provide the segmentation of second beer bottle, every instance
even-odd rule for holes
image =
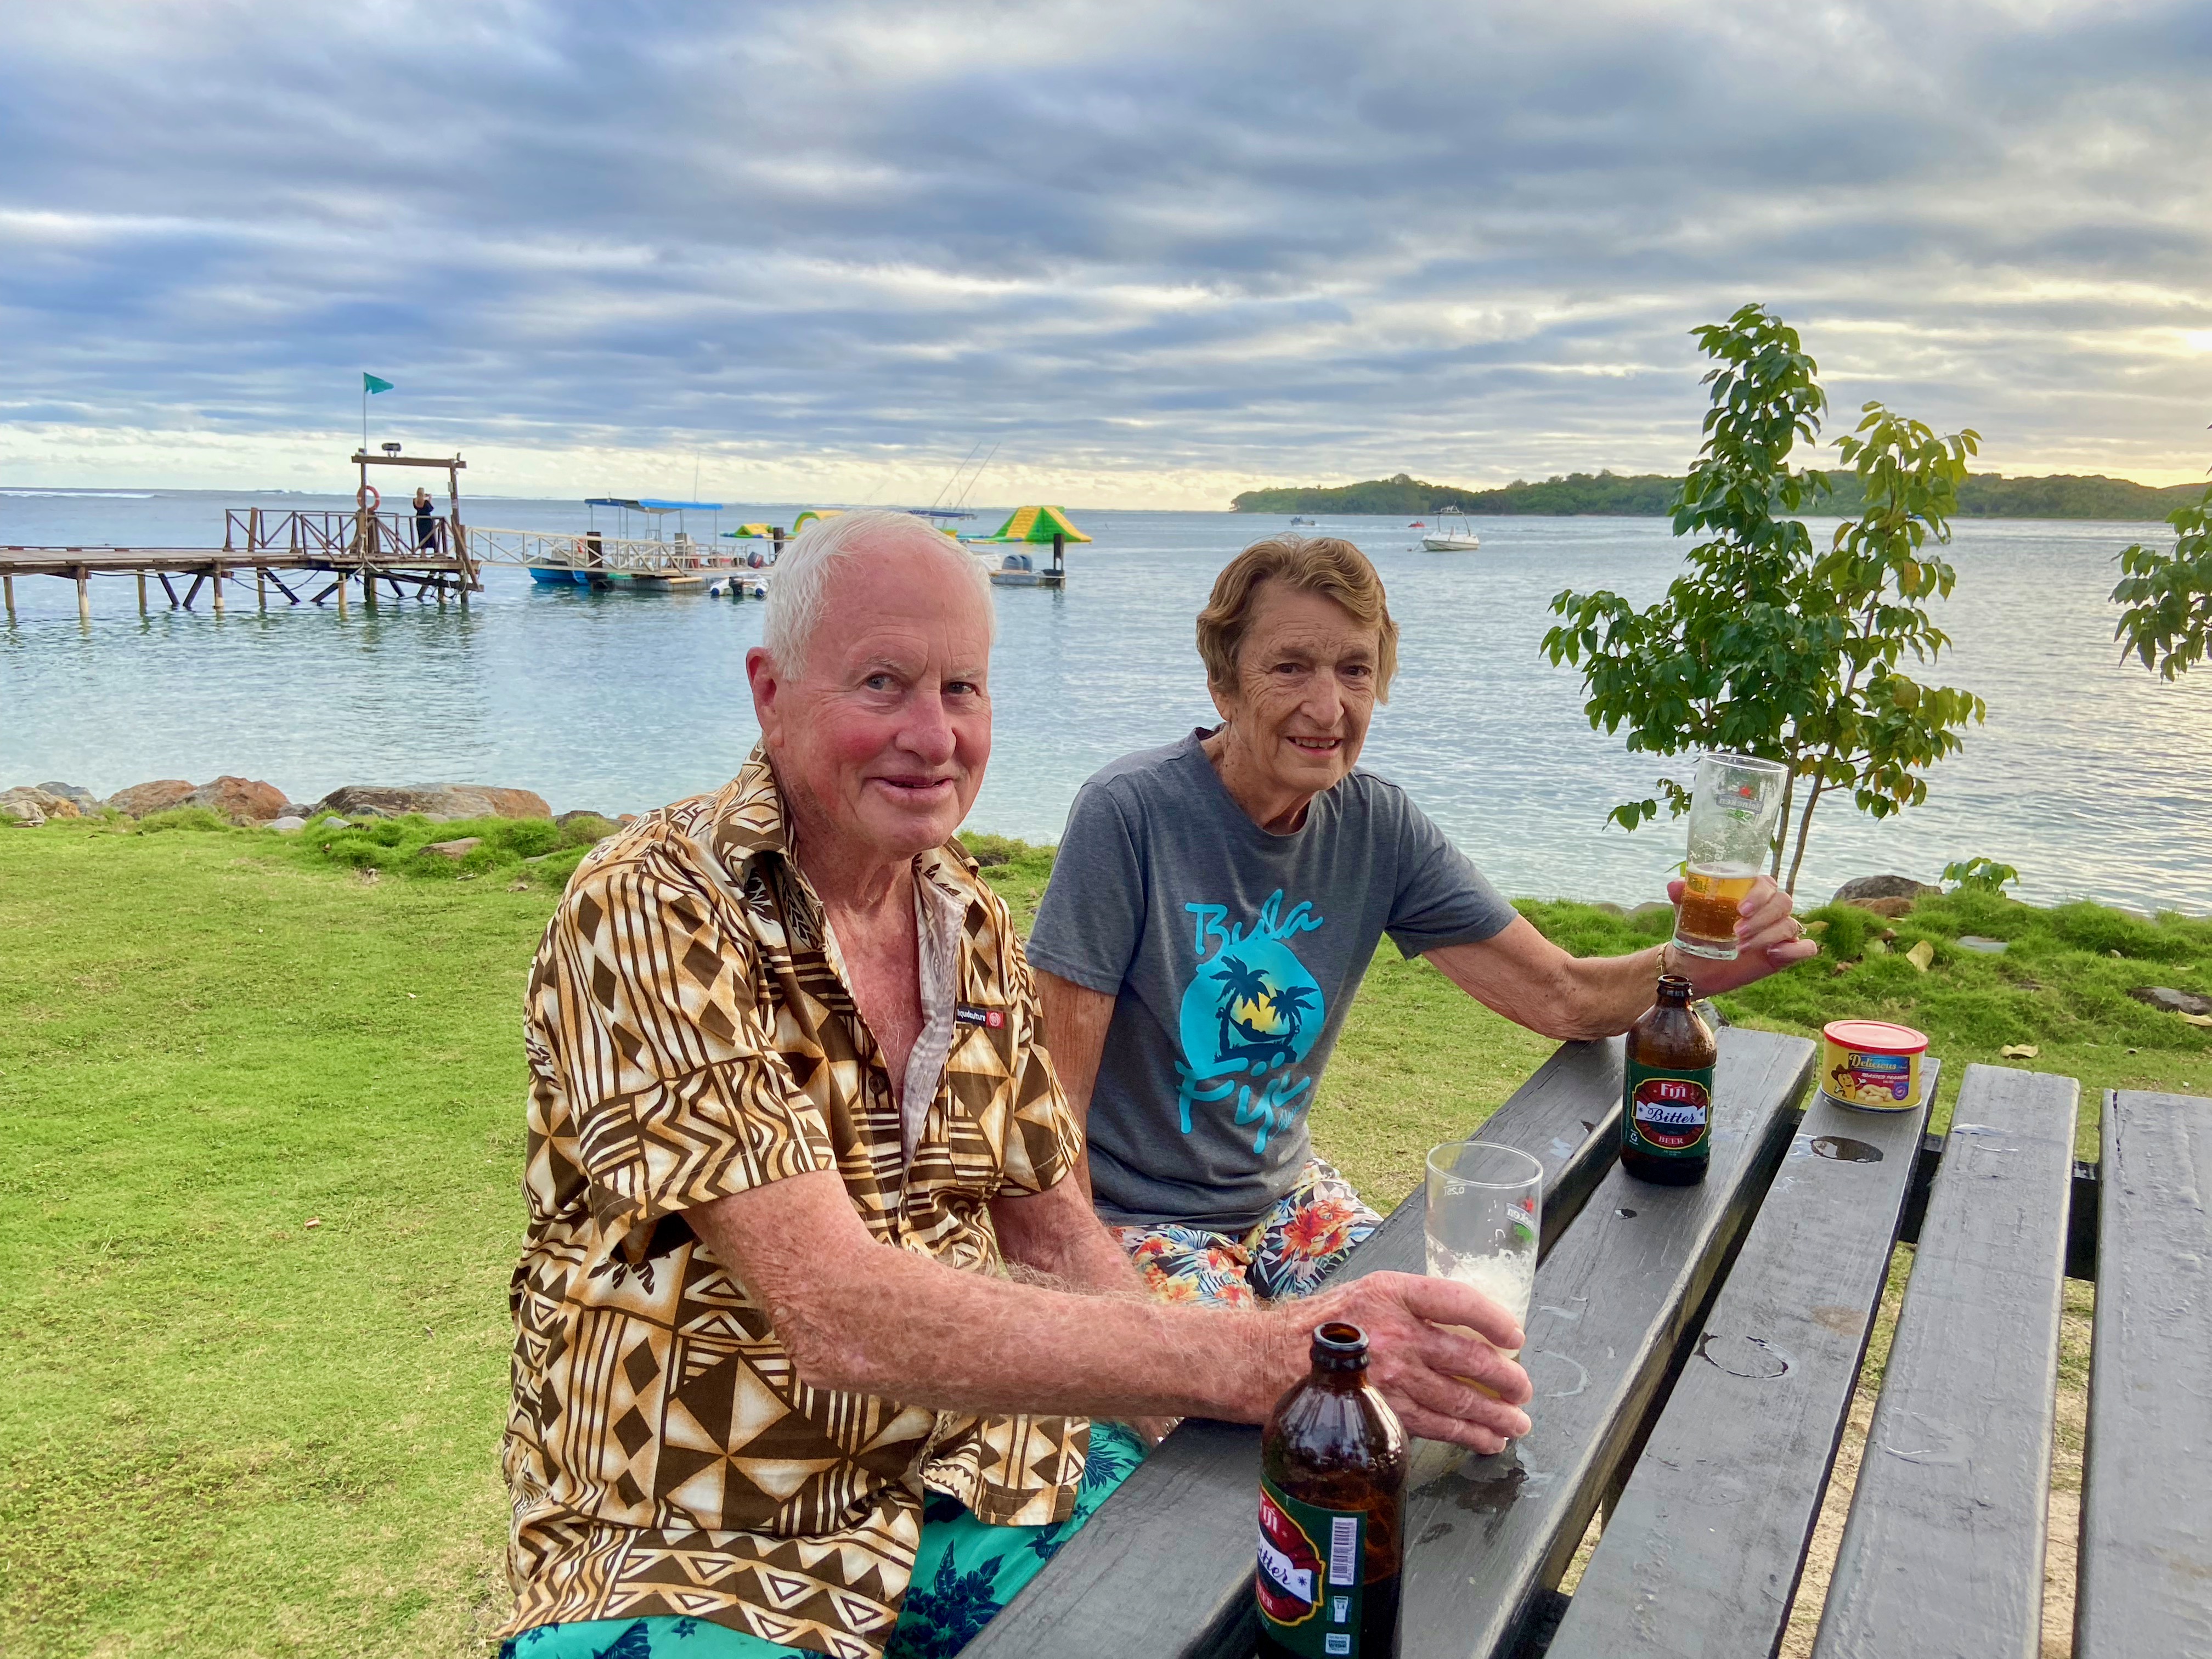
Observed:
[[[1628,1175],[1664,1184],[1692,1184],[1704,1180],[1710,1164],[1711,1095],[1718,1048],[1714,1033],[1693,1006],[1695,990],[1686,978],[1665,974],[1658,979],[1656,1001],[1628,1032],[1621,1126],[1620,1165]]]
[[[1264,1659],[1394,1659],[1398,1653],[1407,1438],[1392,1408],[1367,1381],[1368,1342],[1361,1328],[1332,1322],[1316,1328],[1311,1339],[1311,1373],[1278,1401],[1263,1431],[1256,1592],[1260,1617],[1258,1653]]]

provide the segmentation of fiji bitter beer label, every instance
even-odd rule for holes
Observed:
[[[1703,1153],[1709,1135],[1712,1069],[1676,1070],[1642,1066],[1631,1060],[1626,1067],[1626,1114],[1631,1137],[1640,1150],[1659,1158],[1691,1158]]]
[[[1300,1502],[1263,1479],[1260,1500],[1256,1597],[1266,1635],[1285,1650],[1316,1659],[1358,1655],[1366,1523],[1365,1512],[1328,1510]]]

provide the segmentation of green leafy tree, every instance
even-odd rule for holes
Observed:
[[[2172,550],[2154,550],[2136,543],[2118,556],[2123,574],[2111,598],[2125,607],[2114,634],[2122,647],[2122,660],[2132,655],[2171,682],[2212,653],[2212,487],[2197,502],[2184,505],[2167,517],[2177,538]]]
[[[1713,368],[1703,446],[1675,500],[1674,533],[1700,536],[1662,601],[1639,611],[1612,591],[1559,593],[1552,608],[1561,619],[1541,644],[1552,661],[1581,666],[1593,728],[1626,732],[1629,750],[1670,757],[1723,749],[1781,761],[1790,772],[1770,868],[1794,892],[1816,808],[1826,795],[1848,790],[1856,807],[1878,818],[1925,800],[1925,769],[1960,746],[1960,729],[1986,713],[1981,699],[1960,690],[1923,685],[1901,669],[1905,656],[1930,663],[1949,642],[1923,603],[1950,593],[1956,574],[1940,554],[1978,437],[1971,429],[1945,438],[1874,403],[1839,447],[1863,495],[1859,516],[1844,521],[1824,551],[1796,515],[1832,493],[1826,474],[1792,465],[1798,445],[1815,442],[1827,401],[1796,331],[1755,304],[1692,332]],[[1630,830],[1656,817],[1661,799],[1677,815],[1690,805],[1690,780],[1661,775],[1655,796],[1616,805],[1610,818]]]

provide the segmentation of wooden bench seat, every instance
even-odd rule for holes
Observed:
[[[1815,1659],[1940,1659],[1987,1655],[2032,1659],[2039,1653],[2054,1396],[2078,1086],[2074,1079],[1984,1066],[1968,1066],[1929,1202],[1814,1647]]]
[[[2098,1266],[2075,1620],[2075,1659],[2159,1659],[2212,1654],[2212,1101],[2173,1095],[2119,1091],[2106,1094],[2103,1121]]]
[[[1918,1107],[1897,1114],[1856,1111],[1816,1096],[1619,1501],[1609,1507],[1603,1534],[1549,1650],[1551,1659],[1607,1659],[1632,1655],[1768,1655],[1784,1631],[1888,1269],[1940,1066],[1929,1061]]]

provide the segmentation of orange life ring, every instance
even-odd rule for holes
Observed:
[[[380,509],[380,494],[374,486],[364,483],[357,493],[357,502],[364,509],[372,513]]]

